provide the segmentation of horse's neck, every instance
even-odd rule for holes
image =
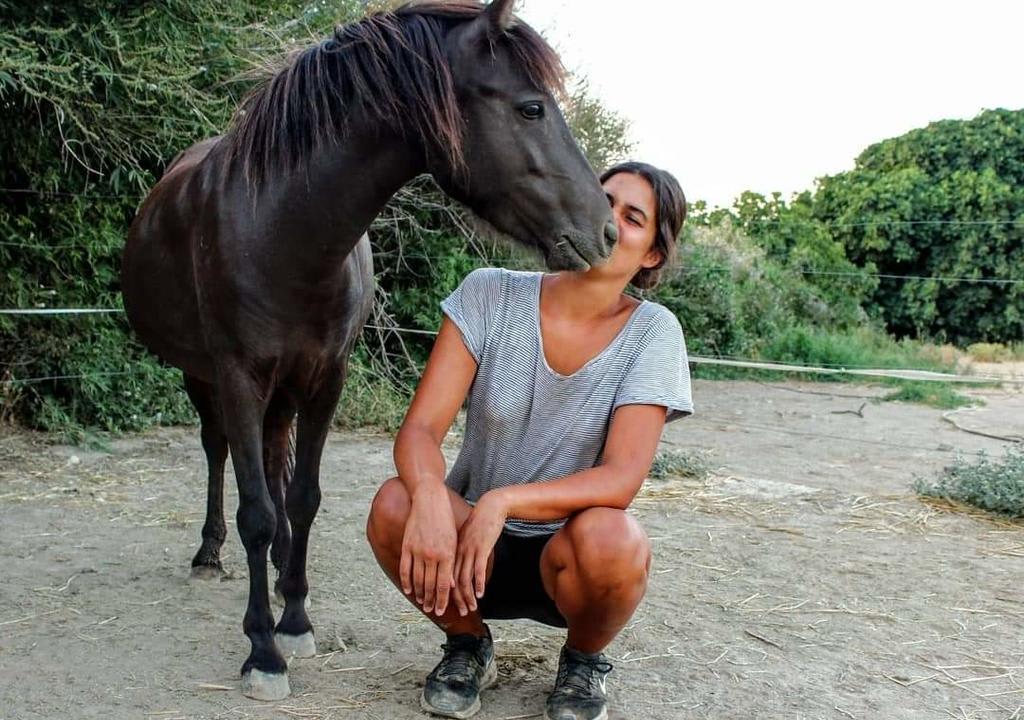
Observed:
[[[290,227],[303,227],[306,249],[322,248],[327,255],[344,257],[348,253],[390,199],[400,188],[426,169],[418,154],[397,137],[373,137],[373,132],[362,135],[353,131],[342,142],[326,151],[286,183],[284,187],[288,197],[278,204],[280,212],[290,217],[282,218]]]

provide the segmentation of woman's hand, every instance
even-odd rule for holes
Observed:
[[[434,610],[439,617],[446,611],[453,582],[453,572],[458,536],[454,516],[446,487],[442,485],[422,486],[413,497],[411,510],[406,525],[399,568],[399,577],[403,592],[408,596],[412,596],[427,614]]]
[[[490,555],[504,527],[507,511],[500,491],[492,490],[480,498],[459,532],[458,548],[455,561],[455,579],[456,587],[453,595],[460,614],[464,616],[469,612],[477,609],[477,600],[483,597],[487,576],[487,566]]]

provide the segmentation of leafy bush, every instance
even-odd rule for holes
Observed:
[[[349,370],[343,392],[334,417],[334,426],[343,429],[371,429],[389,433],[397,432],[407,410],[411,391],[401,379],[393,377],[380,361],[376,359],[365,341],[357,346],[350,361]]]
[[[965,350],[971,359],[980,362],[1006,362],[1024,360],[1024,343],[1014,343],[1007,345],[1000,343],[975,343],[968,346]]]
[[[920,494],[969,504],[985,510],[1016,517],[1024,517],[1024,447],[1008,448],[1002,460],[993,460],[983,455],[978,460],[969,460],[958,456],[951,465],[944,468],[936,480],[916,479],[914,488]]]
[[[169,0],[159,3],[126,3],[115,0],[28,3],[0,0],[0,14],[8,21],[0,31],[0,203],[0,308],[119,307],[118,269],[125,233],[138,203],[170,159],[193,142],[222,131],[248,82],[238,80],[260,56],[275,55],[291,43],[328,29],[339,13],[356,13],[357,0],[331,4],[293,0]],[[135,342],[123,318],[117,316],[42,318],[0,316],[0,416],[42,429],[67,431],[78,437],[85,426],[116,430],[138,429],[154,422],[179,422],[193,416],[180,386],[180,373],[162,366]]]
[[[779,362],[797,363],[835,368],[859,369],[868,368],[909,368],[951,373],[955,371],[955,359],[943,354],[940,349],[909,340],[898,341],[880,331],[868,327],[860,328],[842,333],[801,325],[796,325],[786,329],[767,344],[763,351],[763,356]]]
[[[124,3],[113,0],[31,3],[0,0],[0,11],[10,22],[0,32],[0,187],[27,192],[0,191],[0,307],[119,307],[118,270],[123,238],[138,203],[171,158],[194,141],[222,131],[248,82],[246,70],[363,12],[359,0],[168,0],[162,3]],[[846,365],[921,366],[919,346],[892,343],[870,325],[861,307],[865,297],[883,302],[887,290],[852,264],[846,253],[870,271],[876,261],[863,255],[878,236],[837,233],[829,213],[854,220],[868,206],[859,201],[878,188],[855,176],[827,181],[815,196],[805,193],[790,202],[745,192],[730,211],[709,212],[697,202],[682,238],[682,267],[650,296],[678,314],[693,354]],[[483,238],[469,219],[430,182],[422,179],[400,193],[371,228],[379,292],[376,318],[354,356],[338,423],[395,428],[440,321],[439,301],[473,268],[489,264],[538,269],[536,257]],[[121,316],[41,319],[0,316],[0,419],[81,435],[83,427],[124,430],[192,418],[177,371],[162,366],[134,340]],[[581,82],[566,100],[565,115],[591,163],[598,171],[630,154],[625,121],[602,106]],[[972,166],[995,168],[989,195],[979,217],[996,205],[1009,212],[1016,202],[1000,183],[1021,170],[1001,147],[971,158]],[[857,169],[880,174],[912,157],[929,177],[942,175],[941,164],[895,148],[919,148],[911,141],[869,148]],[[1003,268],[1020,246],[1020,237],[1006,228],[1002,235],[972,234],[971,257],[983,255],[982,240],[998,251],[984,261]],[[977,135],[1012,146],[1018,116],[999,115]],[[902,298],[907,314],[919,317],[916,301],[940,311],[938,296],[919,283],[914,298]],[[1000,321],[1010,322],[1021,305],[1010,289]],[[872,210],[867,219],[909,216],[920,208],[900,205],[897,214]],[[980,140],[968,138],[942,157],[953,163],[963,147],[978,151]],[[699,368],[701,376],[735,374],[731,370]],[[902,253],[908,237],[884,236]],[[970,294],[968,312],[978,312],[977,293]],[[986,320],[977,326],[986,338],[992,325]]]
[[[814,217],[827,224],[854,263],[886,275],[1024,281],[1024,135],[1024,110],[991,110],[969,121],[945,120],[871,146],[860,155],[853,170],[822,180],[813,200]],[[998,284],[935,280],[911,281],[882,277],[869,302],[895,335],[939,338],[962,345],[974,342],[1007,342],[1024,340],[1024,282]]]
[[[786,359],[772,354],[769,350],[778,339],[798,326],[841,330],[858,326],[865,319],[857,306],[837,307],[820,287],[809,282],[805,275],[773,257],[729,217],[718,217],[709,222],[700,222],[683,233],[679,268],[650,294],[650,298],[664,304],[677,314],[687,336],[688,347],[692,353],[728,357]]]

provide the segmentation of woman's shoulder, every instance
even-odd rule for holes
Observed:
[[[493,283],[512,282],[520,284],[531,282],[536,282],[536,278],[543,274],[539,272],[511,270],[500,267],[482,267],[473,270],[464,277],[463,282],[480,283]]]
[[[473,270],[464,279],[461,285],[478,293],[492,293],[496,295],[501,295],[511,292],[528,292],[536,287],[539,278],[544,273],[525,271],[511,270],[499,267],[484,267]]]
[[[475,269],[465,276],[459,286],[461,293],[481,297],[492,296],[496,297],[500,294],[504,279],[500,268],[485,267]]]
[[[664,333],[670,333],[677,332],[682,335],[682,327],[676,315],[667,307],[657,302],[644,300],[635,312],[641,313],[643,330],[648,332],[652,330]]]

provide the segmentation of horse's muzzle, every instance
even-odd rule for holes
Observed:
[[[608,221],[605,225],[604,232],[604,236],[608,243],[609,249],[618,241],[618,234],[617,225],[612,221]]]

